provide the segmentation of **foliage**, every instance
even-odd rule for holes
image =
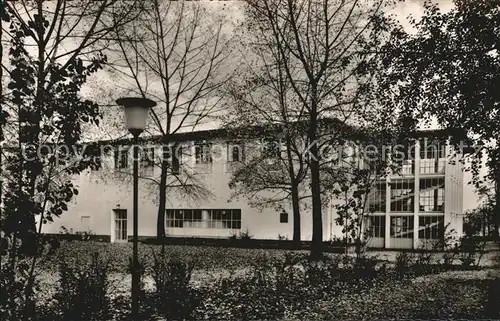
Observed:
[[[485,252],[486,241],[481,239],[466,235],[465,235],[460,238],[460,243],[456,244],[453,250],[454,253],[462,263],[463,266],[466,267],[474,266],[478,267],[483,256]]]
[[[159,254],[153,253],[153,264],[151,268],[152,275],[156,287],[153,301],[158,312],[166,318],[170,320],[183,320],[187,318],[197,305],[199,300],[197,291],[190,286],[191,276],[194,266],[175,258],[168,257],[163,245]]]
[[[479,189],[479,193],[483,198],[482,202],[480,202],[479,206],[474,209],[470,210],[464,214],[464,233],[469,236],[482,234],[483,236],[487,236],[494,233],[495,225],[495,201],[493,195],[489,192],[490,188],[485,188],[483,189]]]
[[[398,263],[404,273],[398,272],[398,264],[394,267],[371,257],[326,256],[321,260],[311,260],[307,252],[280,251],[180,246],[166,246],[146,247],[140,246],[140,254],[144,263],[143,277],[151,276],[155,284],[153,289],[144,288],[144,297],[141,301],[141,318],[154,320],[158,318],[179,320],[222,319],[314,319],[382,319],[394,317],[423,318],[482,316],[493,307],[488,296],[493,297],[494,285],[473,280],[448,283],[443,275],[428,275],[451,269],[429,259],[427,254],[403,255],[405,264]],[[112,251],[102,243],[76,242],[62,244],[62,250],[70,257],[77,255],[77,251],[69,251],[68,246],[74,247],[80,244],[78,257],[62,261],[69,276],[63,276],[55,297],[46,308],[37,310],[49,320],[60,320],[56,314],[63,302],[67,308],[77,303],[69,298],[75,298],[80,290],[91,291],[100,297],[104,291],[102,287],[107,287],[107,307],[114,320],[128,320],[130,308],[129,288],[123,289],[124,293],[117,296],[109,277],[113,262],[123,257],[128,258],[132,248],[125,246],[113,246],[118,251]],[[98,259],[100,268],[96,269],[94,264],[96,256],[90,253],[98,249],[106,261]],[[196,272],[202,272],[204,277],[213,272],[218,275],[200,281]],[[73,309],[84,313],[88,310],[74,305]],[[199,260],[194,271],[193,257]],[[81,298],[92,305],[91,298]],[[95,315],[98,309],[105,309],[95,304]],[[105,284],[103,277],[105,273],[109,276]],[[124,268],[120,266],[118,270],[123,274]],[[489,279],[494,275],[483,274]],[[84,288],[93,285],[93,290]],[[461,269],[460,265],[452,269]]]
[[[73,229],[69,229],[69,230],[63,226],[61,226],[60,230],[60,234],[67,236],[73,235],[77,237],[75,239],[77,239],[81,241],[89,241],[93,238],[91,236],[96,234],[90,230],[88,231],[78,231],[74,232]],[[72,241],[73,239],[74,238],[66,238],[67,240]]]
[[[317,306],[307,319],[315,318],[317,320],[371,320],[394,319],[400,320],[407,319],[417,320],[442,319],[475,319],[487,316],[483,305],[488,301],[485,297],[486,289],[484,282],[458,282],[454,280],[426,280],[415,282],[390,280],[390,282],[382,283],[363,292],[352,292],[340,297],[329,298]]]
[[[464,153],[466,147],[481,147],[474,150],[470,156],[474,186],[481,189],[487,181],[496,182],[495,200],[496,208],[500,207],[500,146],[497,141],[500,136],[500,97],[497,88],[500,76],[499,33],[500,19],[499,2],[495,0],[489,1],[455,0],[453,8],[446,12],[440,10],[437,2],[426,1],[423,5],[424,11],[420,20],[410,19],[410,25],[415,29],[415,33],[407,33],[401,25],[393,24],[389,28],[391,32],[382,51],[382,70],[386,71],[380,80],[381,93],[387,95],[388,100],[398,102],[402,107],[402,112],[407,119],[409,128],[414,128],[418,121],[428,126],[435,119],[440,127],[449,131],[458,153]],[[497,208],[494,222],[497,234],[500,222],[500,212]],[[479,173],[485,164],[488,169],[486,177]],[[483,165],[483,157],[486,153],[487,160]]]
[[[107,320],[110,316],[110,301],[107,295],[108,285],[108,267],[106,263],[100,259],[98,252],[92,254],[90,264],[76,267],[70,265],[64,261],[59,265],[59,285],[55,294],[56,306],[63,320]]]
[[[33,303],[30,293],[26,293],[25,288],[25,282],[29,275],[30,265],[27,261],[21,262],[16,262],[14,268],[12,265],[12,260],[8,259],[11,254],[12,248],[10,245],[8,252],[9,256],[5,255],[1,255],[0,276],[0,319],[5,320],[20,320],[25,315],[33,315]],[[37,280],[36,277],[33,281],[33,286],[36,287]]]
[[[398,253],[396,257],[395,268],[397,274],[401,279],[407,276],[410,270],[410,267],[413,263],[414,258],[411,254],[407,252],[402,251]]]

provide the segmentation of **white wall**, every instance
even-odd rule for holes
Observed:
[[[90,224],[92,232],[98,235],[110,235],[114,239],[114,208],[127,209],[128,221],[128,235],[132,235],[132,189],[130,176],[115,176],[112,169],[113,157],[109,155],[103,162],[103,169],[98,172],[89,170],[79,176],[73,183],[79,188],[79,194],[66,212],[52,223],[44,225],[43,233],[58,233],[62,226],[75,231],[81,230],[81,216],[90,216]],[[173,190],[167,194],[167,208],[216,209],[242,209],[242,224],[240,232],[248,232],[254,239],[278,239],[278,235],[284,236],[291,240],[293,235],[293,214],[290,204],[283,204],[284,209],[288,212],[288,223],[280,223],[280,211],[270,208],[260,210],[251,207],[245,199],[230,200],[231,191],[228,185],[230,175],[224,161],[213,161],[211,173],[197,175],[205,187],[213,193],[213,197],[197,201],[193,201]],[[157,200],[158,193],[155,186],[150,180],[140,179],[139,184],[139,236],[152,237],[156,236],[156,224],[158,207]],[[190,236],[226,238],[237,231],[226,229],[198,228],[167,228],[166,233],[170,236]],[[301,211],[301,240],[312,240],[312,217],[310,207]],[[332,210],[326,207],[323,211],[324,240],[330,240],[330,233]],[[157,178],[160,169],[156,168],[152,177]],[[131,169],[131,159],[128,165]]]

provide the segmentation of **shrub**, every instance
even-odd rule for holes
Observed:
[[[108,297],[106,296],[108,285],[108,266],[99,257],[98,252],[92,254],[90,264],[81,266],[71,266],[65,261],[61,262],[59,269],[60,280],[54,297],[57,303],[57,307],[63,320],[71,321],[74,320],[107,320],[110,316],[110,305]]]
[[[395,270],[399,278],[403,278],[409,274],[410,268],[413,262],[413,258],[412,255],[407,252],[399,252],[396,257],[395,266]]]
[[[176,258],[173,259],[166,254],[165,247],[163,247],[158,254],[153,253],[152,275],[155,283],[156,288],[153,301],[156,305],[157,311],[168,319],[173,320],[181,320],[189,318],[199,301],[199,296],[197,291],[190,287],[190,283],[193,267],[193,265],[183,262]]]
[[[460,243],[455,246],[453,251],[458,258],[461,262],[463,267],[468,267],[479,266],[481,259],[485,252],[484,249],[487,243],[483,240],[480,240],[471,236],[465,235],[460,239]]]
[[[500,318],[500,279],[496,279],[490,280],[486,283],[488,288],[486,311],[488,317],[493,319]]]

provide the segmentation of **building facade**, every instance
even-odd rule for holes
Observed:
[[[139,238],[156,237],[158,209],[158,183],[160,168],[154,159],[160,154],[168,159],[170,168],[165,219],[166,235],[172,237],[203,237],[224,238],[245,233],[256,239],[292,239],[293,223],[291,204],[284,202],[278,207],[253,208],[245,197],[233,198],[229,183],[232,174],[244,160],[248,151],[244,144],[236,143],[216,130],[174,135],[172,139],[182,152],[177,154],[171,150],[165,156],[165,151],[151,143],[144,145],[141,152],[139,190]],[[368,205],[367,231],[369,246],[379,248],[421,248],[430,244],[452,230],[458,234],[462,234],[462,219],[463,179],[462,166],[459,161],[451,162],[452,148],[444,144],[428,144],[421,138],[410,158],[405,161],[400,172],[388,176],[376,184],[369,196]],[[63,215],[52,223],[43,225],[43,233],[59,233],[62,228],[74,231],[88,231],[112,242],[126,242],[132,236],[132,186],[131,182],[132,154],[128,144],[117,142],[107,151],[100,152],[100,170],[89,170],[75,177],[74,183],[79,189],[79,194]],[[334,206],[341,201],[332,196],[332,201],[323,210],[323,233],[325,242],[343,236],[342,227],[336,223],[337,212]],[[303,240],[312,240],[312,220],[310,208],[306,205],[301,212],[301,235]]]

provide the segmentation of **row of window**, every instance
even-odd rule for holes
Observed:
[[[442,239],[444,236],[444,216],[419,216],[418,239]],[[414,239],[414,216],[390,216],[390,238]],[[386,234],[385,235],[386,217],[384,216],[374,216],[370,218],[369,226],[370,228],[370,236],[381,238],[385,238]]]
[[[445,171],[445,167],[447,160],[446,158],[438,158],[434,159],[421,159],[419,163],[419,174],[443,174]],[[402,162],[401,175],[413,175],[415,172],[415,163],[411,160],[406,160]]]
[[[148,148],[144,148],[140,150],[140,164],[141,168],[152,169],[155,163],[155,150],[152,146]],[[123,149],[121,150],[115,150],[114,155],[114,167],[117,169],[124,169],[129,167],[128,161],[129,157],[128,156],[129,152],[128,149]],[[181,160],[179,156],[174,153],[171,156],[169,150],[165,150],[163,155],[164,159],[168,160],[172,174],[179,174]]]
[[[419,212],[444,212],[444,178],[424,178],[419,180]],[[390,212],[414,212],[415,187],[414,189],[414,179],[402,179],[389,183],[390,191]],[[385,181],[375,185],[369,196],[368,202],[370,212],[386,212],[386,204],[387,186]]]
[[[226,229],[241,229],[241,209],[166,209],[166,226],[174,228],[203,228]]]
[[[445,153],[445,145],[433,142],[421,141],[420,143],[422,147],[420,151],[420,173],[440,173],[444,171],[444,166],[446,162]],[[213,162],[212,155],[212,145],[208,142],[195,143],[195,162],[198,164]],[[245,149],[243,143],[227,143],[227,160],[230,162],[242,162],[245,158]],[[282,149],[281,144],[272,139],[263,138],[261,143],[262,151],[270,157],[280,157]],[[128,167],[128,148],[123,148],[115,151],[115,168],[124,168]],[[141,161],[144,166],[154,166],[154,147],[143,148],[144,152]],[[412,174],[414,171],[414,161],[408,160],[403,163],[403,174]],[[172,159],[173,163],[179,163],[181,160],[174,157],[181,158],[181,155],[163,155],[167,159]]]

